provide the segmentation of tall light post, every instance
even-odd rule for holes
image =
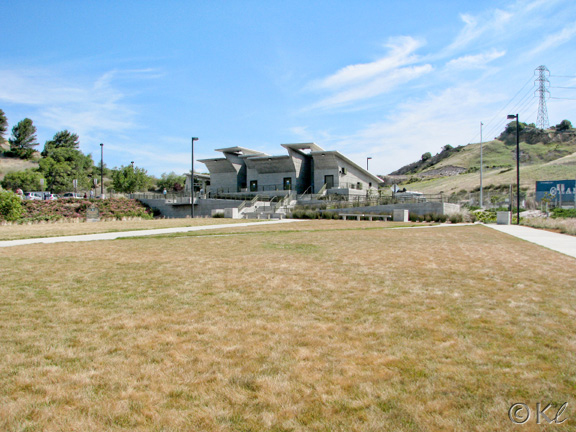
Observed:
[[[369,160],[373,159],[371,158],[373,157],[367,157],[366,166],[367,166],[366,170],[369,171]]]
[[[483,124],[484,123],[480,122],[480,207],[484,209],[483,202],[483,143],[482,130]]]
[[[103,150],[104,144],[102,143],[100,144],[101,150],[101,189],[101,199],[105,198],[104,197],[103,190]]]
[[[191,140],[191,180],[190,184],[191,190],[191,218],[194,218],[194,141],[198,141],[198,137],[192,137]]]
[[[519,115],[518,114],[514,115],[508,115],[506,119],[516,119],[516,151],[517,185],[517,198],[516,196],[517,204],[517,224],[520,225],[520,159],[519,136]]]

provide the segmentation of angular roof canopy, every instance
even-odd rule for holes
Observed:
[[[298,151],[306,150],[315,151],[324,151],[321,147],[314,143],[294,143],[292,144],[281,144],[281,146],[287,149],[290,149]]]
[[[249,149],[243,147],[235,146],[236,147],[232,147],[220,149],[216,149],[215,151],[234,154],[238,156],[265,155],[265,153]]]

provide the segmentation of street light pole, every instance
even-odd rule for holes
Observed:
[[[480,207],[484,209],[483,200],[483,145],[482,128],[483,124],[481,121],[480,126]]]
[[[517,185],[517,198],[516,196],[517,202],[517,225],[521,224],[520,223],[520,159],[519,136],[519,115],[518,114],[514,115],[508,115],[506,119],[516,119],[516,151]]]
[[[367,157],[367,161],[366,166],[367,166],[366,170],[369,171],[369,160],[373,159],[371,158],[373,157]]]
[[[103,192],[103,150],[104,144],[102,143],[100,144],[101,150],[101,199],[105,198],[104,197]]]
[[[198,137],[192,137],[191,140],[191,180],[190,184],[191,190],[191,218],[195,218],[194,211],[194,141],[198,141]]]

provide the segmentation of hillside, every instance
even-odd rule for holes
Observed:
[[[7,173],[17,171],[21,171],[30,168],[38,168],[38,163],[35,161],[28,161],[20,159],[14,158],[7,158],[0,156],[0,180],[2,180]]]
[[[425,193],[443,193],[447,194],[477,191],[479,188],[480,142],[451,149],[445,150],[425,161],[423,160],[405,166],[385,178],[388,183],[399,183],[409,185],[408,189]],[[551,133],[546,135],[550,142],[520,143],[521,179],[521,187],[528,189],[528,193],[534,192],[536,180],[572,179],[576,177],[576,138],[574,129],[564,133]],[[516,182],[516,144],[505,137],[503,141],[497,140],[483,143],[484,187],[506,186]],[[529,135],[527,141],[533,141]]]

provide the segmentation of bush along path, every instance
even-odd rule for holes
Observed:
[[[154,215],[153,210],[142,203],[136,200],[121,198],[113,198],[104,200],[94,199],[68,199],[50,200],[42,201],[38,200],[22,201],[23,214],[16,222],[27,223],[25,222],[57,221],[63,219],[85,219],[87,209],[93,206],[97,206],[101,219],[121,219],[129,217],[137,217],[145,219],[153,219]]]

